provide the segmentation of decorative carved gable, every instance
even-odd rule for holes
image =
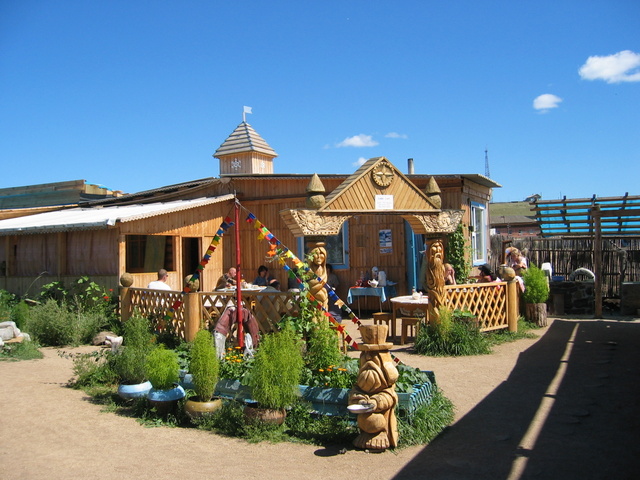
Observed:
[[[375,157],[366,162],[327,197],[325,205],[319,209],[319,213],[342,212],[371,212],[385,210],[392,210],[398,212],[435,212],[439,210],[424,192],[419,189],[399,170],[385,157]]]
[[[407,220],[415,233],[440,234],[454,232],[462,217],[463,210],[443,210],[439,208],[441,201],[437,184],[434,179],[427,192],[423,192],[412,183],[409,179],[384,157],[377,157],[367,161],[324,199],[324,186],[315,174],[307,189],[308,196],[306,209],[287,209],[280,212],[282,218],[295,236],[326,236],[338,234],[341,226],[350,216],[358,214],[397,214]]]

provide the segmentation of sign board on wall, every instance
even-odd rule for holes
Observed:
[[[388,254],[392,253],[392,231],[389,229],[384,229],[379,231],[379,245],[381,254]]]
[[[394,195],[375,195],[375,210],[394,210]]]

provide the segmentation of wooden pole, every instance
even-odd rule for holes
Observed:
[[[236,277],[237,299],[236,316],[238,336],[238,347],[244,348],[243,327],[242,321],[243,317],[242,295],[241,282],[241,255],[240,240],[239,203],[236,197],[235,202],[235,228],[236,266]]]
[[[594,206],[591,211],[592,217],[594,224],[593,250],[594,262],[594,273],[595,277],[594,284],[594,319],[602,318],[602,299],[603,295],[602,288],[602,249],[601,214],[600,206]]]
[[[128,287],[121,286],[119,291],[120,301],[120,312],[121,320],[124,324],[131,316],[131,295]]]
[[[188,293],[184,295],[184,304],[185,338],[186,341],[193,341],[196,335],[199,330],[202,316],[200,296],[198,293]]]
[[[513,279],[507,281],[506,291],[507,301],[507,309],[506,309],[508,329],[509,332],[517,332],[519,309],[519,299],[518,288],[519,288],[517,280]]]

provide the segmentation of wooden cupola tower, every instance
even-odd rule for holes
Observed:
[[[246,121],[242,121],[231,134],[216,151],[213,155],[214,158],[218,158],[220,163],[220,175],[233,175],[244,174],[248,175],[263,174],[274,174],[273,161],[277,154],[257,132]]]

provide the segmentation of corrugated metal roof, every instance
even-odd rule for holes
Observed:
[[[27,233],[42,233],[60,231],[112,228],[117,222],[128,222],[217,203],[234,199],[234,195],[228,194],[216,197],[147,204],[89,208],[74,208],[9,219],[0,221],[0,235],[5,235]]]
[[[241,122],[238,126],[216,151],[213,156],[217,158],[220,156],[247,152],[252,151],[275,157],[278,155],[257,132],[247,122]]]

